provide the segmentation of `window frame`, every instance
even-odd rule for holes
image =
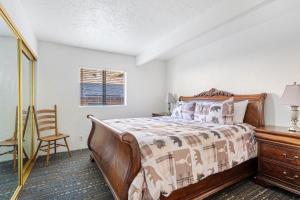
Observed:
[[[79,107],[85,108],[100,107],[123,107],[127,106],[127,72],[124,70],[120,70],[116,68],[100,67],[86,67],[80,66],[78,72],[79,70],[79,82],[79,90],[78,88],[79,94]],[[107,105],[81,105],[81,69],[96,70],[102,70],[115,72],[119,72],[124,74],[124,102],[123,104],[115,105],[105,104]]]

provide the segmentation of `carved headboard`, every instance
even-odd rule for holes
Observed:
[[[197,95],[193,96],[182,96],[178,99],[182,101],[204,100],[222,101],[232,97],[234,98],[234,101],[238,101],[247,100],[249,101],[244,120],[244,122],[252,125],[256,127],[259,127],[264,126],[264,102],[267,95],[266,93],[256,94],[252,94],[238,95],[223,91],[212,88],[211,90],[203,92]]]

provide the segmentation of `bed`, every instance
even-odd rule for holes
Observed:
[[[88,147],[91,152],[91,161],[95,161],[98,167],[101,171],[115,198],[116,199],[133,199],[132,192],[138,176],[143,177],[141,174],[142,162],[145,158],[145,150],[141,148],[140,139],[138,139],[141,130],[145,132],[145,126],[149,131],[149,126],[142,124],[143,120],[149,123],[151,128],[156,127],[161,131],[171,126],[176,129],[179,126],[187,124],[182,122],[170,122],[168,117],[164,117],[148,119],[147,118],[135,119],[100,120],[89,114],[88,117],[92,122],[92,126],[88,141]],[[255,174],[257,169],[255,156],[250,156],[249,159],[226,168],[217,173],[211,173],[198,180],[188,180],[190,184],[182,184],[182,187],[177,187],[166,197],[162,191],[159,199],[193,199],[195,198],[202,199],[211,195],[239,181]],[[234,101],[248,100],[249,102],[245,116],[244,122],[255,127],[260,127],[264,125],[264,102],[266,93],[249,95],[235,95],[227,92],[211,90],[191,97],[180,97],[181,101],[207,100],[218,101],[223,101],[233,96]],[[186,128],[193,130],[195,124],[188,124]],[[170,124],[170,126],[160,126],[161,123]],[[241,129],[246,129],[247,125],[241,125]],[[156,147],[161,147],[162,144],[158,143]],[[156,131],[150,131],[151,134]],[[126,125],[130,126],[124,128]]]

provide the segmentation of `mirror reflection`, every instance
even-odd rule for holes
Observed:
[[[18,50],[17,41],[10,29],[4,20],[0,16],[0,200],[10,199],[15,190],[18,185],[18,154],[17,131],[17,114],[18,92],[18,67],[17,54]]]
[[[23,96],[22,94],[23,106],[23,125],[24,123],[23,130],[23,142],[24,154],[23,158],[24,158],[23,162],[24,170],[26,170],[27,165],[32,155],[32,118],[30,110],[31,100],[31,62],[23,52],[22,57],[22,88]]]

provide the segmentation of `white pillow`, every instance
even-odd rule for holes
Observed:
[[[235,102],[234,105],[234,115],[233,119],[234,123],[243,123],[245,114],[247,108],[248,102],[248,100],[244,100],[244,101]]]

